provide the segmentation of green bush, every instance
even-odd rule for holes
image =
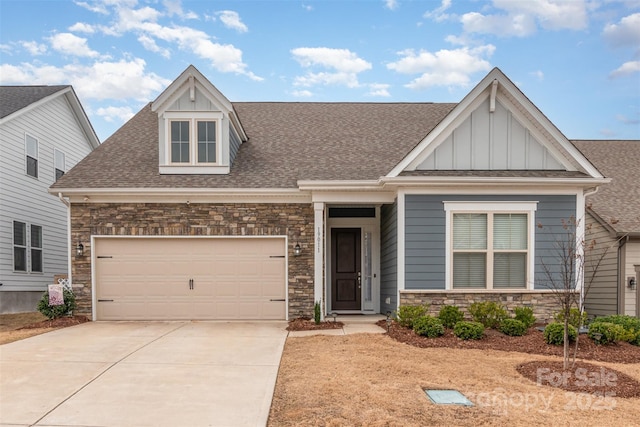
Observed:
[[[438,316],[443,325],[447,328],[452,329],[456,323],[463,320],[464,316],[460,309],[455,306],[443,306],[440,310]]]
[[[461,321],[456,323],[454,327],[454,335],[459,338],[463,340],[467,340],[472,339],[477,340],[482,338],[484,334],[484,327],[482,323],[476,322]]]
[[[627,332],[623,326],[608,322],[597,321],[592,323],[589,327],[588,336],[597,344],[605,345],[616,341],[623,340],[627,337]]]
[[[586,324],[587,316],[586,311],[583,311],[582,315],[580,314],[580,310],[574,307],[570,309],[569,320],[570,325],[576,328],[580,328],[581,326]],[[564,312],[560,312],[554,315],[554,320],[559,323],[564,323]]]
[[[477,302],[470,305],[469,311],[474,321],[481,323],[484,327],[496,329],[501,323],[505,319],[509,317],[508,313],[502,304],[491,301],[487,301],[483,302]]]
[[[408,305],[400,306],[396,314],[396,319],[401,326],[406,328],[413,329],[413,325],[416,319],[427,314],[429,306],[427,303],[422,305],[412,306]]]
[[[319,302],[315,302],[314,307],[314,322],[316,325],[320,323],[321,319],[321,307]]]
[[[523,323],[527,329],[533,326],[536,322],[536,318],[533,314],[533,309],[530,307],[526,307],[515,307],[514,310],[515,315],[515,319]]]
[[[521,336],[525,334],[528,328],[526,326],[522,321],[515,319],[506,319],[502,321],[500,327],[500,331],[505,334],[511,336]]]
[[[443,335],[445,331],[444,327],[442,323],[438,318],[427,315],[418,318],[414,321],[413,328],[414,332],[419,335],[428,337],[433,338]]]
[[[629,342],[634,345],[640,346],[640,319],[626,315],[612,315],[596,318],[593,322],[607,322],[622,326],[626,333],[618,339],[620,340]]]
[[[547,344],[560,345],[564,344],[564,323],[554,322],[547,325],[544,330],[544,339]],[[567,325],[570,327],[568,329],[569,341],[575,341],[577,334],[577,329],[571,325]]]
[[[77,306],[75,296],[71,290],[63,289],[64,304],[51,306],[49,304],[49,294],[48,290],[44,293],[37,306],[38,311],[49,319],[54,319],[64,315],[71,314],[73,310],[75,310]]]

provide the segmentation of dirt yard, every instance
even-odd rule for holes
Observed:
[[[39,312],[29,312],[27,313],[6,314],[0,315],[0,345],[23,339],[51,331],[59,328],[73,325],[87,321],[85,317],[64,317],[50,321]]]

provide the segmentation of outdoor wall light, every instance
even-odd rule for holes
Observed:
[[[297,244],[294,247],[294,256],[300,256],[302,252],[302,249],[299,243],[295,243]]]
[[[79,242],[76,247],[76,256],[78,257],[82,257],[84,254],[84,246],[83,244]]]
[[[637,284],[636,278],[634,277],[629,277],[628,280],[628,285],[630,289],[635,289]]]

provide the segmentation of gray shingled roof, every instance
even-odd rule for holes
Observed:
[[[56,86],[0,86],[0,118],[3,118],[28,106],[29,105],[68,87],[68,85],[60,85]]]
[[[228,175],[160,175],[158,155],[158,118],[148,105],[75,167],[54,184],[52,188],[295,188],[298,180],[373,180],[385,175],[413,149],[457,104],[450,103],[232,103],[249,138],[241,147]]]
[[[573,142],[598,169],[605,176],[612,179],[610,184],[602,185],[596,194],[588,198],[587,202],[592,210],[612,227],[617,233],[640,233],[640,140],[579,140]]]

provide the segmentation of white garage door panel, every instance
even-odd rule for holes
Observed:
[[[283,320],[286,316],[286,284],[285,239],[278,238],[96,238],[94,251],[96,255],[94,262],[96,302],[96,316],[98,320],[112,320],[261,319]]]

